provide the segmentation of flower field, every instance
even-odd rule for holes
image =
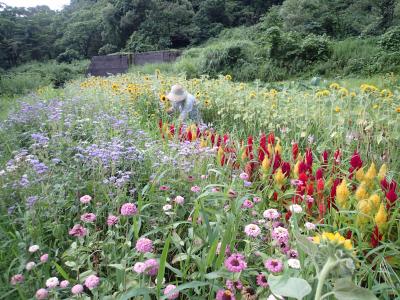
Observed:
[[[172,77],[157,73],[146,76],[130,74],[105,78],[94,77],[72,82],[60,90],[44,88],[22,98],[0,125],[0,271],[0,299],[340,299],[395,299],[400,297],[400,213],[398,180],[400,167],[400,91],[393,85],[378,87],[368,84],[352,89],[333,82],[318,87],[289,83],[267,86],[260,83],[234,83],[229,75],[217,79]],[[169,105],[165,95],[175,82],[180,82],[198,99],[205,124],[183,124],[166,113]]]

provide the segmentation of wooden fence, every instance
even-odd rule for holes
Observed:
[[[143,65],[149,63],[174,62],[181,54],[181,51],[168,50],[170,51],[157,51],[138,53],[132,54],[96,56],[92,57],[91,62],[87,71],[87,75],[98,76],[106,76],[124,73],[128,70],[130,65]]]

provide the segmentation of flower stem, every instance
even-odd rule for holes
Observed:
[[[322,296],[322,290],[326,279],[333,267],[337,264],[337,260],[330,256],[329,257],[321,271],[318,277],[318,283],[314,300],[320,300],[322,299],[321,294]]]

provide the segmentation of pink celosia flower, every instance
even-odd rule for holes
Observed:
[[[109,215],[107,219],[107,224],[108,226],[112,226],[118,223],[118,219],[119,220],[117,216],[111,215]]]
[[[39,250],[39,246],[37,245],[33,245],[29,247],[28,251],[31,253],[33,253]]]
[[[264,262],[264,264],[268,271],[269,271],[272,273],[278,273],[282,271],[283,269],[283,264],[280,260],[276,259],[268,259],[268,260]]]
[[[69,284],[70,284],[68,280],[64,280],[60,282],[60,286],[61,288],[65,288],[69,286]]]
[[[280,213],[275,209],[268,209],[263,212],[264,219],[265,218],[270,220],[274,220],[280,217]]]
[[[91,223],[95,222],[96,218],[96,215],[92,213],[86,213],[81,216],[81,221],[82,221],[86,223]]]
[[[57,277],[52,277],[46,280],[46,286],[49,288],[54,288],[58,286],[59,285],[59,281]]]
[[[236,254],[233,254],[226,259],[224,263],[225,267],[231,272],[240,272],[245,269],[247,268],[247,264],[244,259],[244,256],[238,253],[234,253]]]
[[[138,252],[143,253],[152,252],[153,250],[153,244],[152,240],[145,238],[141,238],[137,240],[136,245],[135,247]]]
[[[176,204],[183,205],[184,203],[184,197],[180,196],[176,196],[178,197],[175,197],[174,201]]]
[[[84,283],[87,288],[92,289],[96,288],[99,284],[100,282],[100,278],[95,275],[91,275],[86,278],[85,283]]]
[[[176,299],[179,297],[179,291],[175,292],[171,292],[177,287],[174,285],[171,284],[167,285],[163,293],[167,298],[171,300]]]
[[[83,195],[85,196],[80,197],[80,202],[84,204],[85,204],[89,203],[92,199],[92,197],[88,195]]]
[[[69,231],[69,235],[77,237],[82,237],[86,235],[87,233],[87,232],[86,228],[85,228],[79,224],[77,224]]]
[[[47,262],[48,260],[49,255],[47,253],[45,254],[44,254],[40,257],[40,261],[43,263]]]
[[[146,274],[151,275],[149,276],[154,276],[158,273],[159,265],[158,261],[155,259],[149,259],[144,262],[146,266]]]
[[[264,274],[261,273],[257,275],[256,280],[257,285],[261,287],[265,287],[264,288],[269,286],[267,279]]]
[[[229,290],[224,290],[220,289],[222,290],[218,290],[216,296],[216,300],[236,300],[236,299],[233,293]]]
[[[198,186],[192,186],[191,189],[191,191],[197,193],[201,191],[201,188]]]
[[[78,285],[74,285],[71,289],[72,294],[77,295],[82,293],[84,289],[84,287],[80,284],[76,284]]]
[[[22,283],[24,280],[24,276],[21,274],[17,274],[13,276],[12,276],[10,281],[11,285],[15,285],[19,283]]]
[[[30,263],[29,261],[26,265],[26,270],[30,271],[31,270],[36,266],[36,263],[32,261]]]
[[[253,208],[254,206],[254,204],[251,200],[248,199],[244,200],[244,201],[242,205],[243,208]]]
[[[137,273],[140,274],[144,272],[146,269],[146,264],[142,262],[138,262],[133,266],[133,270]]]
[[[256,237],[261,233],[261,231],[260,227],[254,224],[249,224],[245,226],[244,232],[245,232],[247,236]]]
[[[46,289],[42,288],[38,290],[37,290],[35,295],[36,299],[40,300],[45,299],[47,299],[48,295],[48,291]]]
[[[135,215],[137,212],[137,208],[135,204],[133,203],[126,203],[122,205],[121,210],[121,215],[128,216]]]

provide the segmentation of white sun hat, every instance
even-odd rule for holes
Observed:
[[[177,102],[183,101],[187,96],[187,92],[185,90],[181,85],[177,84],[178,85],[173,85],[171,88],[171,90],[166,96],[169,100]]]

